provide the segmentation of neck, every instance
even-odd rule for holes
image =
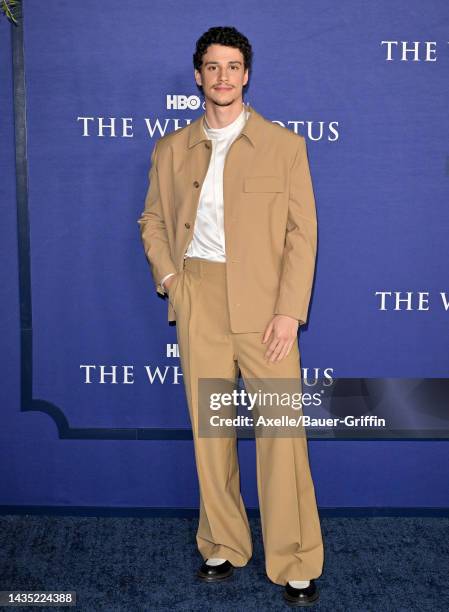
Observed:
[[[239,116],[243,109],[244,105],[243,100],[240,99],[227,106],[220,106],[214,103],[210,103],[206,100],[205,118],[208,126],[211,128],[223,128],[230,124]]]

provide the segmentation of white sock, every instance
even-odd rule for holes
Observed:
[[[289,584],[293,587],[299,589],[305,588],[310,585],[310,580],[306,580],[302,581],[289,581]]]
[[[220,564],[226,561],[226,559],[218,558],[211,558],[206,561],[207,566],[208,565],[215,566]]]

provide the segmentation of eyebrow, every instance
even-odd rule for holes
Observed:
[[[238,60],[232,60],[227,63],[229,64],[235,64],[233,63],[240,64],[241,66],[242,62]],[[206,61],[204,65],[213,64],[219,64],[219,62],[215,61],[208,61],[207,63]]]

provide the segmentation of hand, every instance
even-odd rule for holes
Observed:
[[[264,333],[262,343],[266,343],[270,339],[270,343],[264,357],[271,363],[280,361],[289,354],[294,342],[297,340],[297,333],[299,325],[298,320],[286,315],[275,315],[269,323]]]
[[[171,286],[178,274],[178,273],[175,274],[167,278],[164,283],[164,287],[168,293]]]

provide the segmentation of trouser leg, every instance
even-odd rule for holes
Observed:
[[[231,437],[203,437],[199,435],[199,421],[198,380],[207,378],[236,379],[238,370],[234,357],[232,339],[230,335],[226,296],[225,265],[220,263],[204,262],[195,258],[186,259],[183,272],[171,298],[176,313],[178,343],[193,437],[196,464],[200,493],[200,512],[197,536],[197,545],[203,559],[214,557],[226,558],[235,566],[245,566],[252,554],[252,543],[250,529],[240,489],[240,478],[236,439]]]
[[[323,559],[323,545],[314,487],[309,465],[306,433],[303,428],[289,437],[256,437],[257,467],[257,482],[265,556],[266,572],[272,582],[283,585],[289,580],[305,580],[318,577],[322,573]],[[300,359],[298,343],[295,342],[288,356],[279,362],[267,363],[264,358],[268,343],[262,344],[263,333],[249,333],[247,334],[234,334],[234,343],[239,366],[248,391],[247,381],[251,380],[250,387],[258,378],[262,383],[260,388],[265,389],[264,380],[280,378],[292,380],[296,378],[298,392],[302,387],[300,376]]]

